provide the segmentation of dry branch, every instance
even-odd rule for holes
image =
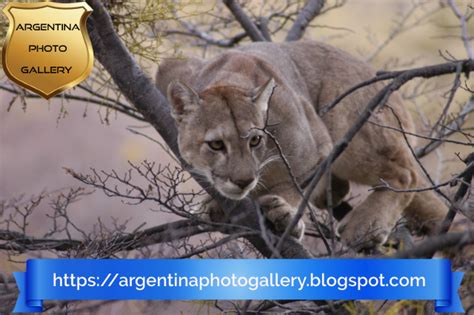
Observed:
[[[184,20],[180,20],[180,24],[188,31],[186,32],[174,30],[165,31],[165,34],[175,34],[179,35],[190,36],[198,38],[202,40],[207,44],[216,46],[221,47],[232,47],[239,43],[242,40],[248,36],[247,32],[242,32],[232,37],[223,39],[216,39],[206,32],[199,30],[198,27]]]
[[[471,96],[470,98],[461,109],[454,119],[441,129],[436,136],[436,138],[432,138],[426,145],[415,150],[417,158],[420,158],[425,156],[436,149],[444,142],[450,142],[445,140],[446,138],[460,130],[462,126],[467,119],[470,113],[474,112],[474,96]]]
[[[378,82],[405,76],[411,77],[408,80],[418,77],[429,78],[458,72],[458,67],[460,67],[462,73],[465,73],[467,77],[470,72],[474,71],[474,60],[470,59],[466,59],[464,60],[454,60],[454,61],[442,64],[427,66],[412,69],[397,71],[386,71],[378,72],[375,77],[357,84],[350,88],[339,96],[331,103],[323,106],[319,114],[323,116],[337,105],[341,101],[346,97],[355,91],[361,88]]]
[[[264,37],[260,31],[256,26],[250,19],[243,10],[241,6],[234,0],[223,0],[223,2],[231,12],[242,27],[253,41],[266,41],[265,37]]]
[[[464,162],[467,166],[465,170],[462,175],[462,180],[460,186],[455,194],[453,203],[452,203],[446,216],[442,223],[439,232],[440,236],[441,235],[445,234],[449,229],[457,213],[458,207],[457,203],[461,201],[468,191],[472,180],[474,176],[474,153],[470,153],[466,158]]]
[[[64,251],[74,251],[78,252],[97,253],[102,257],[109,257],[117,252],[134,250],[148,246],[174,241],[204,233],[215,231],[221,231],[229,234],[232,233],[246,235],[258,233],[256,232],[241,230],[235,227],[220,227],[216,225],[206,225],[196,221],[186,219],[164,224],[140,231],[124,235],[118,233],[107,238],[103,239],[86,239],[82,240],[72,239],[63,239],[39,238],[26,235],[22,233],[6,230],[0,230],[0,240],[5,241],[0,244],[0,249],[8,250],[22,253],[32,251],[43,251],[47,250]]]
[[[299,13],[294,23],[288,33],[285,40],[288,41],[295,41],[301,39],[305,31],[309,24],[321,11],[325,4],[325,0],[309,0],[307,2]]]
[[[457,247],[461,247],[467,245],[474,244],[474,230],[467,230],[469,231],[458,233],[451,233],[435,236],[428,239],[410,249],[400,252],[395,255],[395,258],[427,258],[431,257],[438,251],[444,250],[450,248]]]
[[[460,21],[461,32],[462,36],[462,40],[467,53],[468,58],[473,59],[474,59],[474,52],[471,45],[472,45],[472,40],[469,36],[468,31],[468,27],[467,23],[469,18],[473,16],[468,15],[468,11],[463,15],[460,10],[457,6],[454,0],[448,0],[448,3],[451,8],[453,12]]]

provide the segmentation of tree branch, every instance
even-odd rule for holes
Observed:
[[[294,23],[288,32],[285,41],[295,41],[301,39],[305,31],[309,24],[321,11],[325,4],[325,0],[308,0],[298,15]]]
[[[217,242],[212,244],[213,248],[217,247],[231,240],[250,235],[254,235],[259,232],[249,230],[244,227],[240,228],[235,226],[224,225],[220,226],[217,224],[208,225],[195,220],[184,219],[156,226],[143,230],[124,235],[120,232],[104,239],[93,240],[89,239],[80,240],[74,239],[63,239],[41,238],[29,236],[19,232],[4,230],[0,230],[0,240],[5,242],[0,243],[0,249],[7,250],[12,250],[21,253],[31,251],[45,250],[90,252],[95,253],[100,253],[101,257],[109,257],[120,251],[128,251],[142,248],[147,246],[179,240],[200,234],[210,232],[220,232],[232,235]],[[199,249],[199,252],[206,251],[203,249]]]
[[[461,72],[467,74],[470,72],[474,71],[474,60],[470,59],[466,59],[464,60],[458,60],[442,64],[421,67],[412,69],[397,71],[393,71],[389,72],[385,71],[377,73],[375,77],[357,84],[347,90],[339,96],[332,102],[330,104],[323,106],[319,113],[322,117],[324,115],[332,109],[346,97],[355,91],[361,88],[378,82],[396,78],[404,75],[411,76],[411,78],[419,77],[428,78],[435,76],[439,76],[452,73],[456,73],[459,66],[461,67]]]
[[[243,32],[229,38],[219,39],[214,38],[210,34],[200,30],[195,26],[188,22],[183,20],[180,20],[181,25],[189,32],[175,31],[166,31],[165,34],[175,34],[187,36],[192,36],[198,38],[202,40],[207,44],[216,46],[221,47],[232,47],[248,36],[247,32]]]
[[[153,227],[139,232],[123,235],[117,235],[110,238],[98,240],[53,239],[47,238],[38,238],[25,235],[22,233],[5,230],[0,230],[0,240],[6,242],[0,244],[0,249],[11,250],[22,252],[41,250],[47,250],[66,251],[75,250],[79,251],[95,249],[102,249],[99,252],[103,254],[111,255],[119,251],[135,249],[151,245],[180,239],[209,231],[209,227],[205,228],[197,223],[190,220],[182,220]]]
[[[461,201],[464,197],[468,191],[471,181],[474,176],[474,153],[470,153],[466,158],[464,162],[467,166],[464,173],[463,171],[461,184],[456,193],[453,201],[446,216],[441,224],[440,229],[438,233],[440,235],[445,234],[449,229],[457,213],[458,207],[457,203]]]
[[[472,244],[474,244],[474,230],[467,230],[469,231],[458,233],[450,233],[442,235],[435,236],[428,239],[424,241],[420,244],[410,249],[397,253],[394,258],[420,258],[424,257],[427,258],[431,257],[438,251],[446,249],[455,246],[462,246]]]
[[[146,121],[135,109],[126,105],[121,103],[114,100],[110,100],[103,97],[100,100],[99,96],[95,97],[85,97],[67,93],[63,93],[54,97],[54,98],[59,99],[63,98],[67,100],[74,100],[83,102],[88,103],[96,104],[110,109],[115,110],[123,114],[138,120],[139,121]],[[19,93],[18,89],[1,84],[0,85],[0,90],[6,91],[10,93],[17,94]],[[23,96],[26,98],[42,98],[39,95],[25,90]]]
[[[470,98],[462,108],[453,120],[438,133],[435,138],[431,139],[431,141],[422,147],[416,149],[415,152],[417,157],[420,158],[425,156],[436,149],[443,143],[449,141],[443,140],[461,129],[461,127],[468,118],[470,113],[474,111],[474,96],[471,96]]]
[[[468,33],[468,27],[467,23],[468,17],[469,16],[467,13],[464,15],[462,14],[454,1],[455,0],[448,0],[448,3],[451,8],[453,12],[460,21],[460,25],[461,29],[463,43],[465,47],[469,59],[474,59],[474,52],[471,45],[471,40]]]
[[[256,26],[245,13],[240,5],[234,0],[223,0],[223,2],[226,6],[231,12],[242,27],[253,41],[266,41],[265,37],[262,34]]]
[[[160,134],[174,152],[178,152],[176,137],[177,131],[168,106],[166,98],[157,90],[150,79],[145,75],[127,49],[115,31],[110,16],[101,2],[97,0],[88,1],[94,11],[88,23],[89,32],[94,49],[95,56],[109,73],[120,90],[124,95],[138,110],[145,118]]]

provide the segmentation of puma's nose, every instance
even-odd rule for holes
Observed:
[[[235,180],[234,183],[236,185],[243,190],[251,184],[254,180],[255,179],[251,178],[249,179],[245,179]]]

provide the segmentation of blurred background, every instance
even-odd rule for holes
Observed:
[[[45,193],[53,197],[68,188],[82,186],[79,182],[66,173],[64,168],[69,168],[79,173],[89,174],[91,168],[122,173],[130,168],[128,161],[139,163],[144,160],[167,164],[173,162],[160,146],[146,137],[130,132],[129,127],[157,140],[157,133],[143,122],[86,100],[70,99],[70,95],[87,98],[91,95],[86,90],[76,87],[47,101],[39,98],[25,97],[27,93],[15,87],[1,70],[0,75],[0,133],[0,200],[7,202],[20,201]],[[445,1],[391,0],[361,0],[333,1],[328,0],[326,6],[334,8],[315,18],[303,38],[327,42],[371,63],[378,70],[396,70],[446,62],[446,58],[467,59],[467,53],[460,36],[459,20]],[[211,46],[192,36],[180,36],[178,31],[184,29],[177,17],[206,31],[217,38],[226,38],[243,31],[232,23],[224,30],[206,29],[226,10],[219,1],[168,1],[108,1],[116,24],[128,47],[136,56],[149,76],[153,77],[159,62],[168,56],[199,56],[208,58],[227,48]],[[108,198],[100,190],[69,206],[69,214],[76,225],[89,232],[93,229],[99,217],[105,225],[128,221],[126,230],[131,231],[145,222],[145,228],[175,220],[175,216],[156,211],[151,203],[131,207],[118,198]],[[446,76],[424,82],[416,80],[404,87],[402,92],[421,132],[427,131],[442,111],[455,76]],[[445,144],[423,159],[423,163],[437,182],[450,178],[465,166],[456,155],[465,156],[473,148]],[[113,83],[98,63],[93,74],[83,85],[101,94],[126,104],[126,100],[115,91]],[[51,204],[45,199],[33,213],[26,232],[30,235],[40,236],[48,232]],[[286,1],[239,1],[246,11],[254,14],[271,13],[272,8]],[[455,95],[452,112],[456,113],[469,99],[471,93],[460,88]],[[6,272],[23,269],[23,265],[9,263],[9,257],[0,254],[0,270]],[[199,313],[205,306],[184,302],[172,310]],[[473,6],[473,1],[454,1],[463,14]],[[0,15],[0,36],[5,37],[8,25],[7,17]],[[274,41],[283,41],[291,22],[273,36]],[[471,19],[467,22],[468,34],[474,36],[474,24]],[[471,115],[464,125],[473,132],[474,119]],[[293,1],[296,5],[289,7],[288,12],[300,8],[305,1]],[[464,135],[454,135],[453,139],[467,140]],[[473,88],[472,79],[462,83]],[[190,182],[185,189],[197,188]],[[27,257],[19,256],[15,260],[20,261]],[[112,306],[109,312],[119,311]],[[239,45],[249,41],[245,38]]]

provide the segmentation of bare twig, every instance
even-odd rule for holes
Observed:
[[[470,163],[465,170],[455,177],[449,180],[443,182],[439,184],[433,186],[416,188],[410,189],[400,189],[392,187],[385,180],[381,179],[382,185],[374,186],[368,190],[375,190],[383,188],[388,189],[395,192],[420,192],[439,189],[439,188],[450,185],[455,185],[459,182],[463,183],[469,183],[465,180],[474,173],[474,163]]]
[[[215,248],[222,246],[227,243],[233,240],[251,235],[258,235],[259,232],[255,231],[253,232],[249,231],[251,232],[246,232],[236,233],[228,236],[219,240],[220,241],[214,242],[214,243],[185,254],[179,257],[180,258],[189,258],[193,256],[199,255],[208,251]]]
[[[136,135],[139,135],[157,144],[163,151],[167,153],[170,158],[178,164],[180,163],[179,161],[166,145],[165,145],[161,142],[137,130],[130,127],[127,127],[127,130]]]
[[[388,45],[397,37],[403,33],[414,28],[415,27],[420,25],[424,21],[435,13],[439,11],[442,7],[438,7],[417,18],[414,22],[408,24],[408,22],[418,8],[422,6],[422,2],[418,3],[413,2],[412,7],[397,20],[395,27],[391,30],[389,34],[383,42],[375,48],[375,49],[365,60],[368,62],[370,62]]]
[[[375,77],[357,84],[350,88],[339,96],[331,103],[323,106],[319,113],[322,117],[324,115],[332,109],[346,97],[355,91],[361,88],[376,83],[374,82],[383,81],[400,77],[404,75],[418,77],[429,78],[435,76],[439,76],[451,73],[456,73],[458,68],[458,64],[461,64],[462,73],[468,73],[474,70],[474,61],[469,59],[464,60],[459,60],[442,64],[427,66],[406,70],[388,72],[386,71],[377,73]]]
[[[434,143],[439,144],[435,147],[431,148],[430,152],[443,143],[449,143],[464,146],[472,147],[474,144],[472,141],[467,142],[454,140],[444,139],[448,136],[458,131],[462,131],[459,128],[460,125],[456,125],[457,128],[451,128],[445,127],[445,131],[441,133],[440,137],[434,137],[424,136],[415,132],[411,132],[394,127],[381,124],[374,121],[369,121],[368,123],[375,125],[379,127],[392,130],[403,133],[406,135],[426,140],[430,140],[430,144]],[[423,148],[415,150],[418,158],[425,156],[428,152],[423,151],[423,155],[419,155],[419,153]],[[458,121],[467,116],[467,114],[461,115],[461,112],[456,118]],[[473,110],[471,108],[470,112]],[[429,145],[428,144],[425,148]],[[452,125],[452,123],[449,124]]]
[[[122,104],[103,99],[100,99],[96,97],[90,97],[80,96],[68,93],[63,93],[54,97],[55,98],[63,98],[67,100],[74,100],[83,102],[88,103],[96,104],[119,112],[140,121],[146,121],[135,109],[124,104]],[[6,85],[0,84],[0,89],[11,93],[18,94],[19,92],[17,89],[9,87]],[[37,94],[23,91],[23,96],[26,98],[42,98]]]
[[[461,184],[456,193],[453,201],[445,218],[441,224],[438,234],[441,235],[445,234],[449,229],[456,215],[458,208],[457,204],[466,194],[470,185],[471,181],[474,176],[474,153],[470,153],[464,161],[467,166],[465,172],[463,172]]]
[[[472,40],[469,35],[468,32],[468,24],[467,26],[468,13],[467,13],[463,15],[460,10],[457,6],[454,0],[448,0],[448,3],[451,8],[453,12],[460,21],[461,26],[460,24],[461,30],[463,43],[467,53],[468,58],[470,59],[474,59],[474,54],[473,49],[471,45],[472,44]]]
[[[204,41],[208,44],[220,47],[232,47],[239,43],[242,40],[248,36],[247,32],[242,32],[232,37],[228,38],[221,39],[217,39],[213,37],[209,34],[205,32],[200,30],[195,26],[188,22],[183,20],[180,20],[181,25],[187,30],[187,32],[175,31],[172,30],[164,32],[167,34],[173,34],[189,36],[193,36],[198,38]]]
[[[440,146],[444,142],[452,142],[444,140],[446,138],[460,130],[461,127],[468,118],[470,113],[474,111],[474,96],[471,97],[465,104],[453,120],[447,125],[437,134],[436,138],[430,139],[431,141],[422,147],[416,149],[415,151],[418,158],[424,157],[425,156]]]

